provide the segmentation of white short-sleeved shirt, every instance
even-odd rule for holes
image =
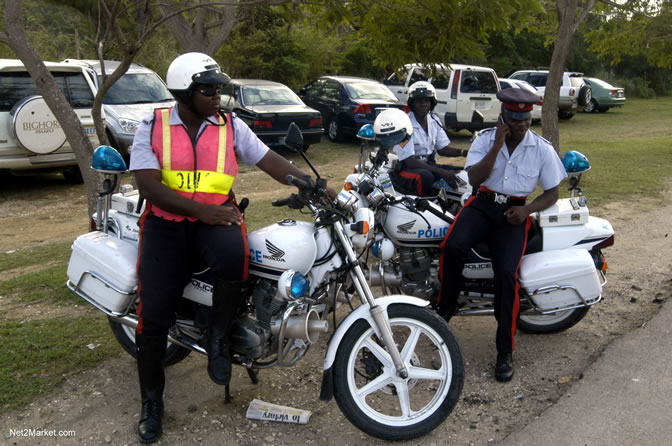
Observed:
[[[265,156],[269,149],[253,132],[242,120],[235,118],[232,112],[234,135],[234,150],[237,156],[246,164],[251,165],[255,165]],[[150,143],[152,124],[154,117],[154,113],[142,120],[135,135],[131,152],[130,167],[130,171],[147,169],[160,170],[159,162],[151,149]],[[176,106],[171,110],[169,124],[172,125],[185,125],[177,112]],[[208,125],[215,125],[216,119],[214,116],[204,120],[198,132],[198,136],[202,133]]]
[[[531,130],[528,130],[525,136],[510,156],[506,144],[500,149],[491,173],[482,185],[495,192],[517,197],[529,196],[535,190],[538,182],[545,191],[557,186],[567,175],[563,165],[555,150],[549,142]],[[483,131],[471,145],[465,165],[465,170],[482,160],[494,144],[496,132],[494,128]]]
[[[413,112],[409,112],[409,116],[413,129],[413,133],[409,141],[403,148],[399,145],[395,146],[394,150],[400,162],[412,156],[426,157],[433,154],[435,150],[442,149],[450,144],[450,140],[445,132],[439,123],[438,118],[435,114],[431,113],[427,117],[427,123],[428,131],[426,132],[416,119]]]

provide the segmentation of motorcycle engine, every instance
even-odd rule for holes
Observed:
[[[399,251],[399,268],[402,278],[400,288],[404,293],[424,299],[430,300],[435,296],[438,291],[440,286],[437,280],[432,280],[431,268],[432,266],[432,258],[430,254],[426,249],[420,248],[401,248]]]
[[[256,320],[245,314],[234,321],[231,337],[234,351],[251,359],[259,359],[268,356],[271,352],[269,341],[271,337],[271,319],[276,315],[281,313],[287,305],[286,301],[276,296],[277,288],[271,281],[262,279],[255,285],[252,297],[252,302],[255,308]]]

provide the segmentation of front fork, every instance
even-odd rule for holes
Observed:
[[[387,313],[377,304],[365,277],[356,255],[340,221],[334,223],[335,231],[340,241],[346,252],[348,262],[354,266],[350,273],[355,287],[359,296],[363,304],[368,304],[375,324],[374,329],[389,353],[397,371],[398,376],[404,379],[408,377],[408,371],[400,354],[395,343]]]

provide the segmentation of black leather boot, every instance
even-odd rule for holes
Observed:
[[[136,333],[137,362],[142,404],[142,408],[137,431],[139,441],[144,444],[157,442],[162,433],[162,417],[164,408],[163,399],[163,392],[165,384],[165,378],[163,365],[167,341],[167,335],[144,335]]]
[[[213,303],[208,324],[208,338],[207,342],[208,360],[208,373],[212,381],[220,385],[226,385],[230,383],[232,370],[231,356],[229,348],[229,337],[233,320],[237,315],[239,304],[244,296],[248,282],[244,281],[229,282],[216,279],[213,291]]]
[[[498,353],[496,362],[495,371],[495,377],[497,381],[502,382],[507,382],[511,380],[514,372],[513,359],[511,352],[506,352],[502,353]]]

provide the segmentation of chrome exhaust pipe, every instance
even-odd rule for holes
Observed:
[[[278,336],[282,332],[284,338],[289,338],[300,339],[312,343],[316,343],[321,333],[327,333],[329,329],[328,321],[324,320],[320,320],[319,314],[312,308],[307,314],[299,316],[289,316],[286,320],[278,319],[271,321],[271,332],[274,336]]]
[[[207,354],[207,351],[190,338],[181,335],[172,331],[168,331],[168,341],[187,349],[203,354]],[[137,329],[138,321],[135,317],[127,315],[125,316],[110,316],[110,320],[116,322],[134,329]]]
[[[369,282],[369,286],[397,287],[401,286],[401,275],[385,271],[383,265],[378,266],[372,265],[367,272],[365,269],[365,277]]]

